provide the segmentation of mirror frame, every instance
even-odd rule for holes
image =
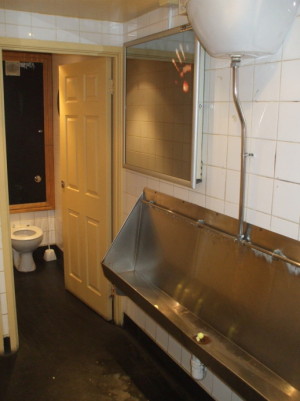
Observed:
[[[190,180],[184,180],[184,179],[140,167],[127,163],[126,158],[126,147],[127,145],[126,130],[126,71],[127,49],[130,47],[176,34],[187,31],[192,31],[191,25],[182,25],[162,32],[124,43],[124,135],[123,158],[123,167],[127,169],[168,181],[193,188],[202,181],[202,135],[204,91],[204,64],[205,52],[195,35],[194,63],[193,90],[192,138],[191,147],[191,175]]]

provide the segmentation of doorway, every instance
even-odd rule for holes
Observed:
[[[5,111],[6,141],[10,213],[22,213],[54,209],[54,194],[53,187],[54,183],[53,160],[52,98],[52,60],[50,54],[3,51],[3,76]]]
[[[41,42],[37,43],[24,40],[21,45],[17,39],[6,39],[2,45],[3,49],[9,50],[45,52],[60,55],[64,54],[70,56],[104,56],[111,57],[113,62],[112,68],[114,77],[114,98],[112,106],[113,111],[112,148],[112,217],[113,215],[112,231],[114,237],[121,225],[123,215],[121,203],[122,197],[122,128],[123,122],[122,113],[122,80],[123,78],[122,49],[92,45],[89,46],[78,44],[47,42]],[[12,350],[16,350],[18,346],[17,324],[16,317],[14,289],[11,242],[8,234],[4,234],[10,232],[10,226],[8,210],[8,200],[5,144],[4,146],[5,128],[3,122],[4,108],[2,102],[1,107],[2,119],[0,141],[0,163],[2,163],[0,170],[1,180],[6,183],[5,188],[0,195],[0,217],[2,225],[2,241],[4,268],[4,275],[6,290],[8,315],[9,317],[9,334]],[[56,188],[60,183],[58,177],[56,177]],[[59,214],[55,217],[59,220],[61,216]],[[3,92],[3,85],[1,89]]]

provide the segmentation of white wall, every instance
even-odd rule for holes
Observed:
[[[254,152],[254,157],[248,159],[247,167],[246,204],[246,221],[292,238],[300,240],[300,78],[299,74],[300,64],[300,16],[299,14],[283,47],[275,56],[256,60],[244,61],[240,69],[240,96],[248,128],[247,152]],[[240,155],[240,124],[232,101],[230,61],[215,59],[206,56],[203,152],[204,171],[202,183],[194,190],[186,188],[124,169],[125,182],[124,205],[125,215],[127,215],[143,188],[147,186],[234,217],[238,216]],[[161,30],[162,21],[157,18],[157,26],[154,22],[154,12],[149,18],[145,16],[140,20],[128,23],[125,31],[129,32],[131,26],[138,27],[130,32],[135,37]]]
[[[34,13],[5,10],[0,10],[0,37],[10,37],[24,39],[51,40],[51,41],[66,42],[89,44],[96,44],[116,46],[121,46],[123,42],[123,24],[104,21],[97,21],[84,19],[45,15]]]
[[[246,205],[246,220],[257,225],[300,240],[300,41],[300,17],[299,15],[282,49],[275,56],[242,64],[240,71],[241,98],[248,125],[248,152],[254,152],[255,157],[248,162]],[[231,74],[228,61],[206,58],[206,75],[204,129],[204,178],[202,183],[194,190],[183,187],[127,170],[123,170],[124,180],[124,217],[128,214],[145,186],[161,191],[223,213],[236,217],[238,213],[239,167],[239,122],[233,106],[231,91]],[[40,15],[32,13],[20,13],[0,10],[0,36],[15,37],[113,45],[167,29],[187,22],[186,17],[178,16],[176,8],[170,10],[162,8],[122,25],[110,23]],[[128,300],[125,312],[142,328],[185,369],[189,370],[189,353],[177,342],[133,303]],[[209,371],[202,385],[216,400],[227,401],[238,401],[239,397]],[[3,281],[0,262],[0,290]]]
[[[300,240],[300,59],[300,16],[299,14],[283,47],[275,56],[258,60],[243,62],[240,71],[240,96],[248,127],[247,152],[254,152],[254,157],[248,160],[247,166],[246,199],[246,221],[295,239]],[[231,92],[231,74],[229,61],[213,59],[207,55],[205,69],[205,92],[203,154],[204,169],[203,182],[194,190],[124,169],[124,218],[129,213],[145,186],[234,217],[238,216],[240,155],[240,124],[233,104]],[[129,299],[125,306],[126,313],[141,328],[184,369],[190,372],[190,353]],[[159,14],[154,12],[125,25],[124,36],[128,38],[140,37],[166,28],[166,21],[160,19]],[[206,377],[200,385],[216,400],[225,401],[236,401],[241,399],[209,371]],[[170,27],[174,25],[177,17],[169,17],[168,23]]]

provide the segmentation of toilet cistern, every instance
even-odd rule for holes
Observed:
[[[300,4],[300,0],[226,0],[187,0],[186,8],[188,16],[197,37],[209,55],[216,57],[231,58],[231,66],[233,74],[233,99],[241,125],[241,154],[240,175],[239,220],[237,232],[237,238],[240,242],[245,239],[244,230],[246,165],[246,157],[252,155],[245,150],[246,136],[246,124],[238,94],[238,70],[242,58],[249,57],[255,58],[275,54],[280,48],[296,16]]]
[[[230,57],[233,55],[238,55],[242,57],[258,57],[275,54],[283,43],[286,36],[295,18],[300,2],[299,0],[188,0],[186,6],[188,17],[195,33],[206,51],[213,57]]]

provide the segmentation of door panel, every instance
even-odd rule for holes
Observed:
[[[68,220],[67,225],[69,233],[67,241],[67,246],[69,258],[70,269],[69,270],[71,275],[81,284],[83,280],[83,275],[81,269],[82,265],[80,262],[81,258],[80,235],[80,215],[74,211],[68,210]]]
[[[80,167],[79,152],[79,140],[80,122],[78,118],[70,117],[66,117],[66,141],[67,157],[66,161],[67,165],[66,177],[68,184],[71,188],[75,190],[79,188],[79,175],[78,171]]]
[[[111,127],[111,95],[109,89],[109,84],[111,69],[111,60],[107,58],[99,58],[95,60],[60,66],[60,85],[61,161],[62,179],[65,184],[63,190],[63,227],[65,263],[65,287],[107,319],[111,319],[111,286],[102,273],[101,261],[110,243],[111,235]]]

